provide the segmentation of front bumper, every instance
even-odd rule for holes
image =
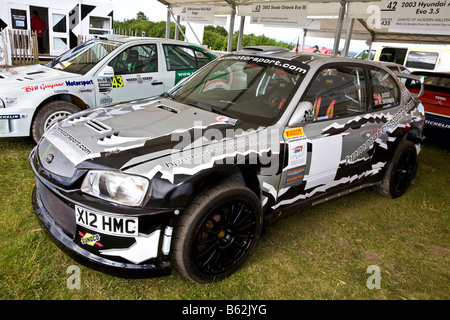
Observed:
[[[13,137],[30,136],[30,128],[34,113],[37,109],[33,107],[31,108],[19,107],[10,107],[6,108],[0,108],[0,137]]]
[[[36,184],[32,196],[32,205],[38,219],[45,229],[64,250],[82,262],[89,262],[92,266],[104,267],[114,272],[119,270],[138,271],[154,271],[157,276],[170,274],[171,266],[169,259],[170,244],[172,230],[171,223],[173,215],[173,210],[147,210],[143,208],[131,210],[131,213],[120,207],[110,206],[110,210],[93,208],[91,203],[86,204],[80,201],[73,190],[69,191],[64,190],[39,174],[33,151],[30,155],[30,163],[35,175]],[[125,234],[128,227],[127,221],[134,221],[137,229],[133,234]],[[83,207],[86,210],[82,218],[78,216]],[[105,227],[100,232],[98,227],[102,222]],[[84,215],[90,217],[89,223]]]

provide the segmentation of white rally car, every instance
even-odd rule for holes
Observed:
[[[181,41],[162,39],[112,36],[104,39],[95,39],[80,45],[68,51],[47,64],[4,69],[0,71],[0,137],[10,137],[31,136],[37,142],[47,128],[57,120],[78,111],[96,107],[102,107],[126,101],[154,96],[167,91],[182,79],[217,57],[213,53],[197,45]]]

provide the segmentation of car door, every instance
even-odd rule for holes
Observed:
[[[396,130],[401,127],[400,121],[408,107],[409,99],[409,95],[406,95],[406,89],[402,98],[401,91],[399,85],[399,80],[394,79],[388,72],[380,68],[371,67],[368,72],[368,77],[370,88],[370,105],[371,115],[373,119],[377,119],[376,126],[373,133],[373,137],[376,137],[374,149],[374,162],[379,163],[387,163],[393,149],[392,147],[396,145]]]
[[[164,82],[164,72],[161,71],[160,60],[158,56],[159,51],[156,43],[146,43],[125,48],[107,64],[114,69],[114,76],[110,77],[99,77],[94,81],[97,85],[96,100],[98,106],[105,106],[126,101],[150,97],[160,94],[165,91]]]
[[[284,137],[286,149],[286,158],[280,184],[280,189],[292,189],[290,194],[305,199],[358,182],[371,170],[372,146],[366,142],[371,138],[374,127],[373,123],[365,117],[367,107],[366,72],[364,68],[359,65],[329,65],[322,68],[317,72],[302,99],[298,107],[307,109],[303,120],[299,125],[285,128]],[[279,200],[284,201],[282,196]]]
[[[165,61],[165,66],[167,70],[166,79],[169,89],[175,85],[184,78],[189,76],[203,66],[212,60],[210,56],[203,52],[195,48],[188,46],[184,46],[176,44],[163,44],[163,48]]]

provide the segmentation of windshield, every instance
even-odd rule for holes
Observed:
[[[118,42],[98,40],[91,40],[68,51],[47,64],[48,67],[73,73],[84,74],[91,70],[94,66],[114,50],[122,44]]]
[[[170,97],[174,100],[238,119],[262,125],[273,125],[281,115],[298,87],[308,67],[298,62],[288,62],[281,60],[247,56],[227,56],[214,61],[199,71],[182,86],[175,88]]]

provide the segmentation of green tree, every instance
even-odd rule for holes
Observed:
[[[166,21],[155,22],[149,21],[145,15],[141,11],[137,13],[137,19],[128,19],[122,22],[114,20],[113,26],[115,33],[127,35],[135,34],[139,36],[144,32],[147,37],[165,38],[166,32]],[[172,22],[170,26],[170,37],[173,39],[175,35],[176,24]],[[184,40],[183,36],[180,32],[179,37],[180,40]],[[185,32],[185,27],[181,25],[181,29]]]
[[[166,21],[153,22],[149,20],[141,10],[136,15],[136,19],[129,19],[122,22],[118,21],[113,21],[113,27],[116,33],[128,35],[132,34],[141,35],[143,31],[147,37],[165,38],[166,34]],[[224,27],[208,25],[204,27],[203,44],[212,50],[225,51],[227,50],[228,40],[228,32]],[[277,41],[264,35],[258,36],[251,34],[245,35],[244,33],[243,38],[242,47],[251,46],[277,46],[286,47],[290,49],[294,48],[294,44],[290,44],[283,42]],[[175,36],[176,24],[171,21],[170,28],[170,37],[172,40]],[[236,50],[237,46],[238,32],[233,33],[233,42],[232,49]],[[181,40],[185,40],[181,32],[180,31],[179,38]],[[183,33],[185,33],[186,28],[185,26],[181,26]]]
[[[139,11],[136,15],[136,19],[139,20],[148,20],[147,16],[143,13],[145,12]]]

